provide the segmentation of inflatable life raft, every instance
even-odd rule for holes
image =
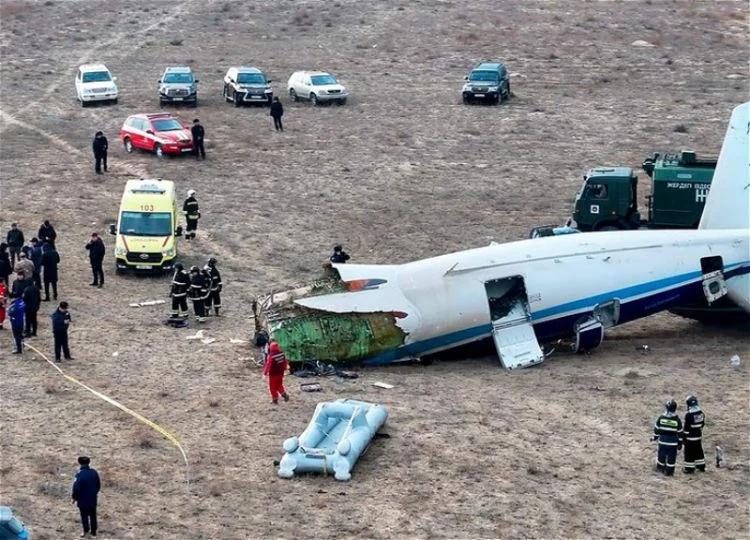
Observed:
[[[279,465],[278,475],[283,478],[291,478],[296,473],[305,473],[316,472],[326,474],[333,473],[336,480],[345,481],[350,480],[352,469],[379,429],[386,421],[389,412],[384,406],[353,400],[340,399],[334,402],[323,402],[318,404],[310,423],[300,436],[287,439],[283,444],[284,454]]]

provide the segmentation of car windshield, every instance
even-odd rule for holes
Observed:
[[[470,74],[469,81],[487,82],[491,82],[498,83],[498,76],[496,72],[490,71],[474,71]]]
[[[124,211],[121,215],[120,220],[119,233],[123,235],[136,236],[171,236],[172,232],[171,218],[171,214],[167,212],[134,212]]]
[[[184,128],[177,120],[170,118],[171,119],[152,120],[155,131],[161,132],[177,130],[183,130]]]
[[[105,71],[98,71],[96,72],[87,72],[83,73],[82,78],[82,82],[86,83],[95,82],[107,82],[112,80],[109,72]]]
[[[192,73],[167,73],[163,78],[163,83],[179,83],[188,84],[193,83],[194,79]]]
[[[311,77],[311,81],[313,86],[328,85],[337,84],[336,80],[333,76],[329,75],[316,75]]]
[[[241,84],[265,84],[266,80],[263,74],[257,73],[239,73],[237,78],[237,82]]]

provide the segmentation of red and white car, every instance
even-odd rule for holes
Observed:
[[[193,151],[193,144],[190,126],[182,124],[176,115],[168,113],[155,113],[151,114],[138,114],[128,117],[121,130],[120,136],[127,152],[131,153],[136,147],[155,153],[159,158],[166,154],[172,154],[176,155]]]

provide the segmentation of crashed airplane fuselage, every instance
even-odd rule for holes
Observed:
[[[699,231],[618,231],[550,237],[488,246],[399,265],[334,264],[341,281],[317,288],[311,287],[267,297],[263,302],[267,329],[292,361],[316,360],[381,364],[411,359],[492,337],[502,364],[507,368],[530,366],[543,360],[540,343],[570,336],[575,352],[598,347],[607,328],[644,317],[700,297],[711,302],[726,295],[750,311],[750,231],[750,166],[748,162],[748,103],[734,110]]]

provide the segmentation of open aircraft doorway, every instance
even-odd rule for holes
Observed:
[[[543,362],[544,356],[535,334],[531,320],[528,297],[523,276],[513,276],[504,278],[496,279],[485,282],[485,288],[489,307],[493,338],[499,359],[504,368],[509,370],[521,367],[526,367]]]

